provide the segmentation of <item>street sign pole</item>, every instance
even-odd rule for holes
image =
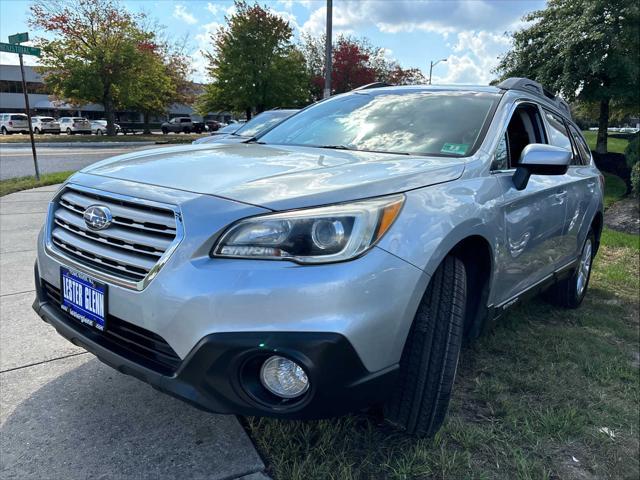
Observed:
[[[40,180],[40,176],[35,144],[32,124],[30,108],[24,69],[23,60],[23,56],[20,52],[19,57],[22,81],[22,87],[24,95],[26,112],[28,119],[28,123],[31,145],[33,157],[35,173],[35,177],[38,182]]]
[[[25,76],[23,60],[23,54],[36,56],[40,56],[41,52],[40,48],[22,46],[20,43],[29,41],[29,37],[28,32],[24,32],[8,36],[9,44],[0,42],[0,51],[18,54],[20,66],[23,92],[24,96],[26,113],[28,120],[28,124],[35,171],[35,176],[36,180],[40,181],[40,175],[34,139],[30,108],[26,81]]]

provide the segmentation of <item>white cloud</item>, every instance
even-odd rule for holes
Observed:
[[[173,17],[174,18],[181,20],[189,24],[195,24],[199,22],[187,9],[184,5],[180,4],[176,4],[174,8]]]
[[[210,2],[208,2],[206,8],[211,14],[215,16],[216,15],[221,11],[221,7]]]
[[[0,52],[0,65],[19,65],[19,59],[18,55],[6,52]],[[35,66],[39,65],[39,61],[38,57],[27,55],[23,55],[23,61],[24,65]]]
[[[509,49],[511,42],[508,36],[486,31],[462,31],[457,34],[457,41],[453,46],[449,45],[454,53],[447,58],[447,62],[439,64],[434,70],[433,83],[447,84],[460,83],[488,84],[495,76],[492,72],[498,63],[498,57]],[[438,71],[443,71],[445,72],[438,75]]]
[[[444,35],[459,31],[475,29],[480,30],[502,31],[518,24],[519,19],[527,8],[522,4],[528,4],[532,7],[543,6],[543,2],[539,0],[525,2],[520,0],[493,2],[486,0],[462,0],[458,1],[426,0],[401,0],[387,1],[364,0],[336,2],[333,7],[334,27],[343,30],[353,30],[374,25],[382,32],[389,33],[410,32],[418,30],[440,33]],[[326,6],[321,6],[313,12],[303,27],[305,31],[315,34],[324,32],[326,13]]]

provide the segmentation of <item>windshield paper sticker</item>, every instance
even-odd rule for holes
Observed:
[[[468,144],[445,143],[441,149],[441,153],[448,154],[464,155],[466,152],[469,146]]]

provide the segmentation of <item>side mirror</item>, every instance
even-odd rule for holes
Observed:
[[[548,175],[563,175],[567,172],[572,156],[572,152],[564,148],[545,144],[529,144],[522,151],[519,162],[513,177],[514,186],[518,190],[523,190],[527,186],[529,179],[532,174]]]

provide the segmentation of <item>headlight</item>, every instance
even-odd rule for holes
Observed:
[[[404,199],[404,194],[350,203],[260,216],[244,219],[232,225],[222,236],[212,250],[212,255],[216,257],[288,260],[300,263],[323,263],[347,260],[358,256],[370,248],[385,234],[400,212]]]

